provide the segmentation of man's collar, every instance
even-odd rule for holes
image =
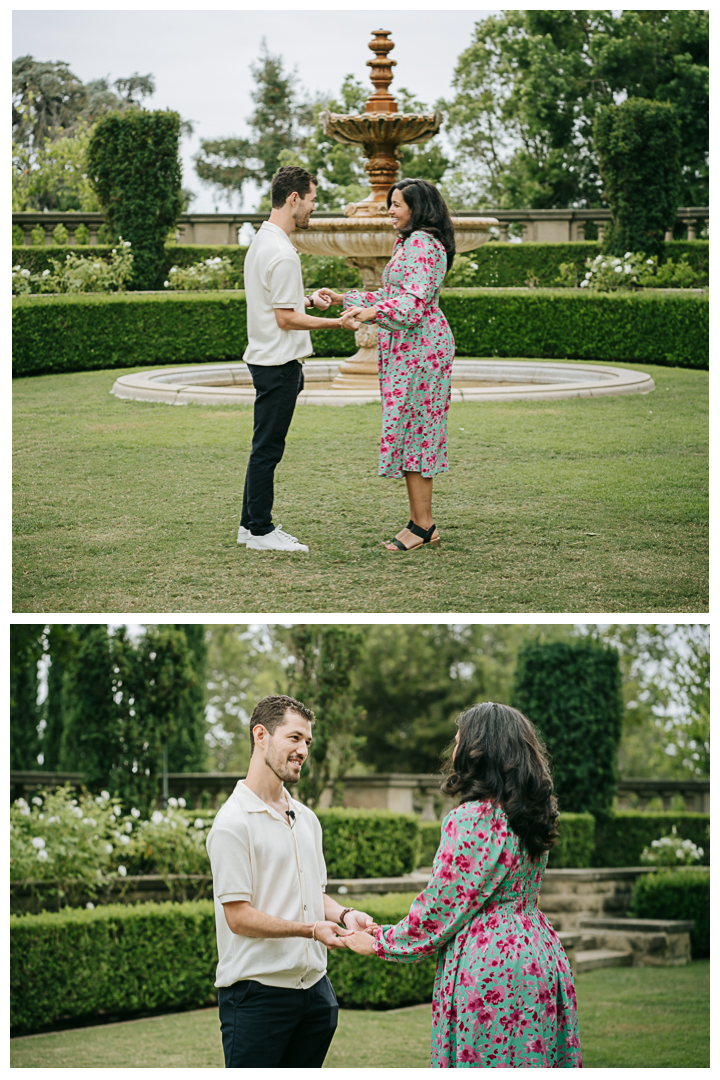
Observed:
[[[241,800],[245,809],[249,812],[274,812],[272,807],[267,804],[246,785],[243,780],[239,780],[236,785],[234,792]],[[283,785],[283,790],[288,797],[288,807],[298,816],[304,808],[301,804],[292,798],[286,788]]]

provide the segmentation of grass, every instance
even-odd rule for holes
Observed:
[[[684,968],[629,968],[600,970],[576,976],[583,1066],[593,1068],[709,1068],[709,961],[698,961]],[[204,1010],[11,1040],[11,1068],[224,1068],[217,1010]],[[328,1068],[429,1068],[430,1010],[429,1004],[385,1013],[341,1010],[339,1026],[324,1067]]]
[[[15,380],[15,612],[479,612],[707,612],[707,372],[640,364],[658,386],[654,394],[539,402],[454,404],[449,419],[450,471],[436,481],[435,511],[443,546],[396,557],[378,546],[408,520],[403,484],[377,477],[380,406],[298,406],[277,478],[275,519],[311,546],[309,555],[249,552],[235,542],[252,422],[252,407],[173,406],[116,400],[109,392],[117,373],[111,370]]]

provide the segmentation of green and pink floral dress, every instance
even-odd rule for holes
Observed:
[[[382,926],[373,946],[380,958],[411,963],[433,953],[438,953],[432,1012],[432,1067],[582,1068],[574,983],[567,956],[555,931],[537,906],[537,897],[547,862],[547,854],[534,863],[509,825],[504,811],[488,801],[468,801],[452,811],[443,822],[441,841],[428,887],[415,899],[407,917],[395,926]]]
[[[448,323],[438,305],[440,288],[446,273],[447,260],[444,246],[428,233],[418,229],[405,242],[400,238],[396,241],[391,258],[384,270],[382,289],[376,292],[352,290],[344,295],[344,307],[377,307],[379,374],[383,407],[379,475],[401,479],[404,471],[419,472],[426,478],[447,471],[447,413],[449,409],[454,342]]]

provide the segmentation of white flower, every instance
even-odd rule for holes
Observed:
[[[614,271],[617,272],[622,272],[622,266],[618,265],[614,267]]]
[[[646,264],[649,265],[654,265],[654,262],[652,258],[650,258],[646,260]]]
[[[101,792],[101,798],[106,801],[110,799],[110,795],[108,791],[104,790],[102,791]]]
[[[48,858],[48,852],[42,849],[38,851],[37,856],[38,860],[42,862],[46,861]]]
[[[604,268],[608,267],[606,262],[602,262],[601,266]]]
[[[105,852],[108,854],[112,854],[113,850],[113,846],[109,843],[105,843]]]
[[[29,816],[31,812],[29,806],[25,805],[25,806],[20,808],[21,815],[24,816]]]
[[[580,287],[587,287],[588,285],[588,281],[586,280],[584,280],[580,282]]]
[[[170,283],[169,282],[167,279],[165,282],[164,280],[164,287],[168,287]]]
[[[131,833],[133,827],[132,823],[128,821],[129,822],[126,822],[124,826],[126,833]]]
[[[194,827],[197,829],[203,829],[205,825],[204,819],[196,818],[194,822]]]
[[[18,271],[21,269],[21,265],[19,264],[14,267],[13,266],[13,271]],[[21,800],[16,800],[19,801]]]
[[[626,252],[624,256],[625,259],[628,259],[632,257],[632,252]]]
[[[160,824],[164,819],[163,814],[157,810],[152,813],[151,820],[153,824]]]
[[[101,264],[99,263],[94,263],[93,266],[93,268],[101,269]]]
[[[96,826],[97,823],[95,819],[89,817],[84,819],[84,824],[88,825],[88,826],[92,827]]]
[[[122,811],[121,806],[117,805],[113,807],[113,811],[114,815],[118,817],[122,815]]]
[[[178,272],[178,268],[175,266],[174,266],[170,269],[169,273],[171,274],[176,273]]]
[[[168,805],[171,807],[176,808],[178,805],[178,800],[173,797],[172,797],[168,799]]]
[[[118,869],[118,874],[123,877],[127,875],[127,870],[125,866],[119,864]]]
[[[186,803],[185,799],[181,797],[181,798],[178,799],[178,803],[181,808],[185,808],[186,807]]]
[[[87,902],[86,905],[86,909],[90,910],[94,910],[95,905],[91,902]]]
[[[45,848],[46,844],[44,838],[40,837],[34,837],[32,840],[32,844],[35,848],[40,849]]]
[[[49,269],[45,269],[42,273],[42,276],[45,277],[50,275],[50,273]]]
[[[28,277],[30,276],[30,271],[27,269],[22,269],[20,272],[21,276]]]
[[[116,249],[112,249],[112,254],[116,254]]]
[[[33,804],[38,806],[42,806],[42,800],[41,798],[36,796],[36,797],[31,798],[33,799],[31,800]]]
[[[40,813],[39,816],[39,820],[44,820],[45,815],[42,813]]]
[[[122,833],[119,837],[119,842],[122,844],[126,845],[130,843],[130,839],[127,835],[123,834]]]
[[[587,271],[585,275],[585,279],[591,279],[592,275],[592,273],[591,271]]]
[[[131,242],[127,241],[124,241],[122,246],[126,248],[132,247],[131,246]]]
[[[132,816],[132,817],[136,819],[140,817],[140,811],[136,808],[132,808],[130,812]]]
[[[54,815],[48,818],[48,823],[56,823],[60,821],[60,817]]]

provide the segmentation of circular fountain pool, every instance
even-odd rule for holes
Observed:
[[[481,360],[459,358],[453,364],[452,401],[499,401],[538,400],[601,396],[611,394],[648,393],[655,389],[653,379],[643,372],[584,362],[491,359]],[[243,361],[234,363],[190,365],[145,370],[117,377],[111,392],[120,398],[180,404],[195,403],[210,405],[252,404],[255,394],[249,371]],[[338,372],[340,360],[309,360],[304,364],[305,388],[298,398],[298,404],[344,405],[380,401],[379,385],[375,383],[366,388],[332,388],[330,384]]]

